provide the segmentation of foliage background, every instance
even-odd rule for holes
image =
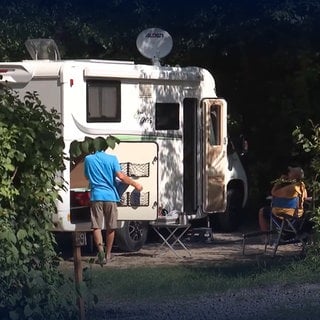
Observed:
[[[58,44],[63,58],[92,58],[133,60],[138,63],[150,63],[141,56],[135,46],[136,37],[144,29],[150,27],[159,27],[168,31],[173,38],[174,46],[172,51],[162,62],[172,65],[197,65],[206,68],[213,73],[216,79],[218,95],[227,99],[229,108],[231,136],[236,139],[240,133],[245,135],[249,143],[249,153],[244,160],[248,173],[250,185],[249,205],[256,210],[270,190],[270,182],[286,169],[288,165],[303,165],[308,176],[309,155],[296,149],[292,134],[295,127],[308,127],[308,119],[319,122],[319,108],[320,88],[319,82],[320,60],[320,2],[315,0],[290,0],[284,1],[268,0],[201,0],[197,1],[165,0],[94,0],[90,1],[78,0],[32,0],[2,0],[2,16],[0,20],[0,61],[13,61],[29,58],[23,43],[28,38],[47,37],[55,39]]]

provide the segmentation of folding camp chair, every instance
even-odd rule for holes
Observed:
[[[265,244],[265,251],[267,250],[267,246],[270,245],[273,247],[273,256],[275,256],[279,245],[297,243],[301,243],[303,252],[307,241],[308,235],[302,232],[302,228],[305,221],[305,213],[300,217],[290,215],[286,213],[286,209],[297,209],[299,205],[299,197],[291,198],[285,198],[273,197],[272,199],[271,208],[278,208],[277,214],[270,212],[270,232]],[[281,208],[284,208],[282,213]]]

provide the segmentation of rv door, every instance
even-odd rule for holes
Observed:
[[[227,115],[226,111],[227,107],[225,100],[221,99],[204,99],[202,102],[202,129],[202,173],[203,180],[202,204],[204,213],[220,212],[224,211],[226,207],[225,180],[225,174],[227,170]]]

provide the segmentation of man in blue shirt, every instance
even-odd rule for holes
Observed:
[[[120,179],[124,184],[131,185],[137,190],[142,191],[142,186],[122,172],[120,165],[116,156],[108,154],[103,151],[98,151],[93,154],[88,155],[85,157],[84,166],[85,175],[89,181],[90,187],[91,217],[94,241],[98,249],[98,262],[102,265],[111,259],[111,252],[114,240],[118,217],[117,202],[121,201],[116,186],[116,178]],[[106,234],[106,251],[104,255],[102,234],[103,222],[105,222]]]

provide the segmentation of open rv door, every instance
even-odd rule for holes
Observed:
[[[225,172],[227,172],[227,119],[226,113],[227,106],[225,100],[221,99],[204,99],[202,102],[202,126],[203,130],[202,135],[202,159],[203,195],[202,200],[203,211],[207,213],[218,212],[223,212],[226,207],[226,200],[225,187],[226,181]]]

